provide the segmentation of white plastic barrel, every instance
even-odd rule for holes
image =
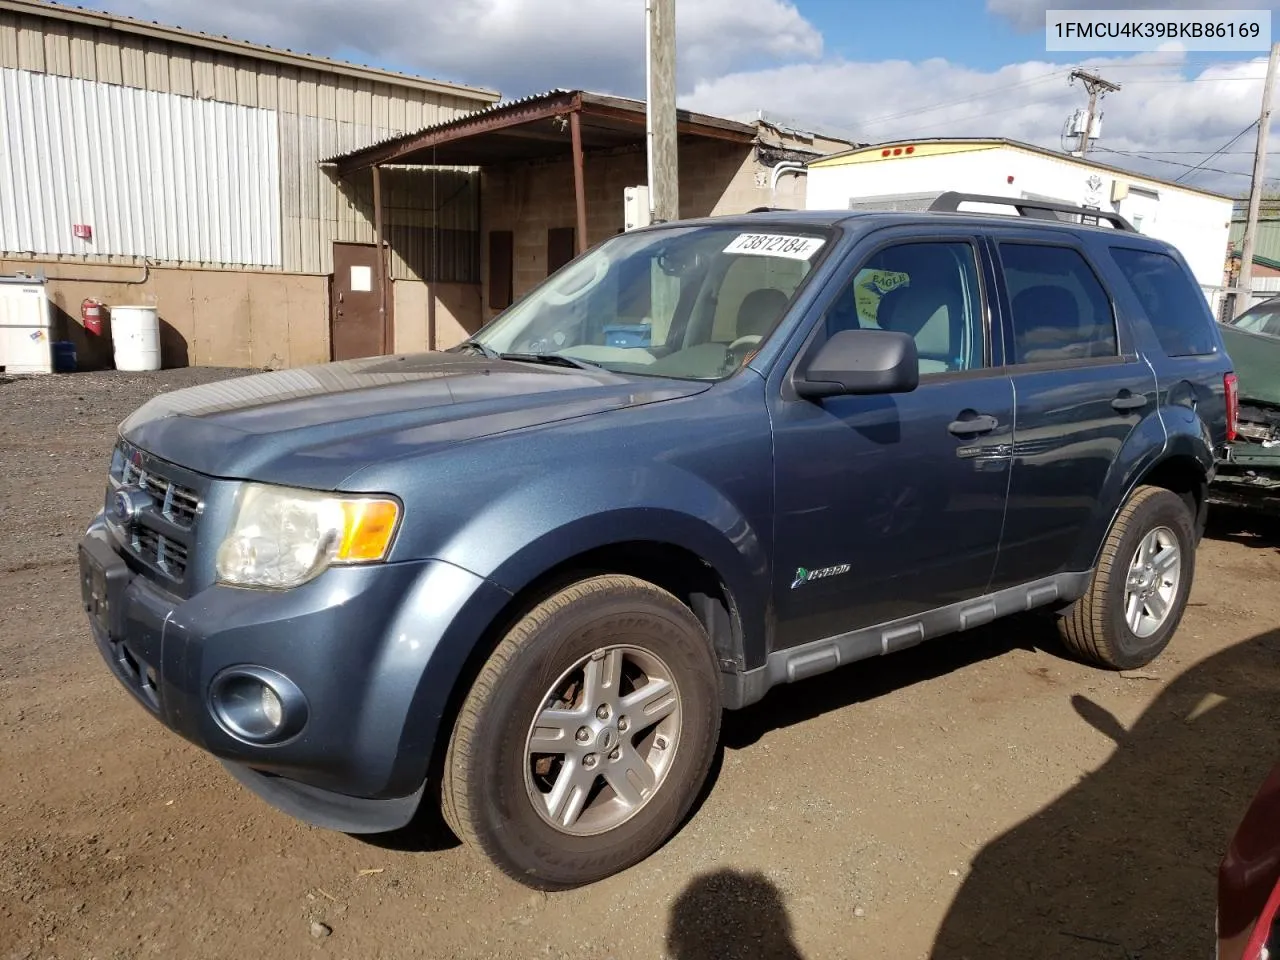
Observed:
[[[156,306],[111,306],[110,311],[110,322],[115,364],[116,369],[123,371],[152,371],[161,369],[158,311]]]

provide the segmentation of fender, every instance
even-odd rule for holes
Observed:
[[[1073,559],[1072,570],[1090,570],[1096,567],[1108,533],[1133,492],[1151,472],[1162,465],[1177,460],[1193,462],[1198,466],[1206,482],[1213,474],[1214,465],[1211,434],[1207,425],[1198,415],[1184,407],[1178,407],[1173,411],[1166,407],[1149,413],[1130,434],[1110,470],[1098,500],[1098,505]]]
[[[743,650],[737,651],[747,668],[764,663],[767,613],[771,569],[766,540],[771,534],[767,508],[754,520],[708,481],[673,464],[656,462],[640,466],[598,467],[584,474],[580,468],[547,474],[487,504],[444,545],[439,558],[483,577],[511,594],[518,593],[545,572],[585,552],[619,543],[639,541],[677,546],[699,557],[712,568],[727,591],[742,628]]]
[[[672,465],[654,464],[641,469],[603,468],[588,475],[554,472],[515,490],[485,508],[457,531],[404,596],[388,636],[391,647],[404,648],[391,658],[399,669],[416,676],[416,686],[401,733],[389,790],[406,791],[421,783],[432,755],[448,732],[441,727],[460,691],[458,684],[477,645],[514,596],[548,570],[587,551],[626,541],[656,542],[679,547],[705,560],[720,578],[742,627],[744,664],[756,667],[764,662],[769,569],[764,543],[744,514],[705,481]],[[513,547],[512,532],[518,532],[521,540]]]

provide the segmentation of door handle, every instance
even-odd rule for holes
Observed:
[[[1124,391],[1112,400],[1111,405],[1116,411],[1127,411],[1140,409],[1146,405],[1148,401],[1147,397],[1142,394],[1133,394],[1127,391]]]
[[[957,436],[970,436],[989,432],[995,429],[999,424],[998,418],[988,415],[976,415],[968,418],[963,417],[952,422],[948,426],[949,432]]]

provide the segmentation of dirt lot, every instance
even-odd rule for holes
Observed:
[[[75,540],[99,502],[115,424],[146,397],[228,372],[185,370],[143,375],[89,374],[0,384],[0,960],[11,958],[395,957],[712,958],[1018,957],[1212,957],[1214,875],[1230,829],[1280,749],[1280,557],[1273,540],[1237,532],[1221,520],[1201,549],[1191,607],[1171,650],[1149,670],[1126,678],[1064,660],[1041,619],[1026,618],[851,668],[782,691],[727,721],[725,747],[710,794],[684,829],[646,864],[588,889],[546,897],[502,879],[430,819],[399,835],[373,842],[299,825],[242,790],[211,759],[152,722],[108,674],[92,647],[79,610],[74,560]]]

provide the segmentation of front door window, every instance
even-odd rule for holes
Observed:
[[[908,333],[916,342],[922,375],[970,370],[983,365],[984,352],[980,309],[981,299],[974,248],[966,242],[923,242],[897,244],[878,251],[858,269],[851,283],[827,314],[827,336],[844,329],[884,329]]]

